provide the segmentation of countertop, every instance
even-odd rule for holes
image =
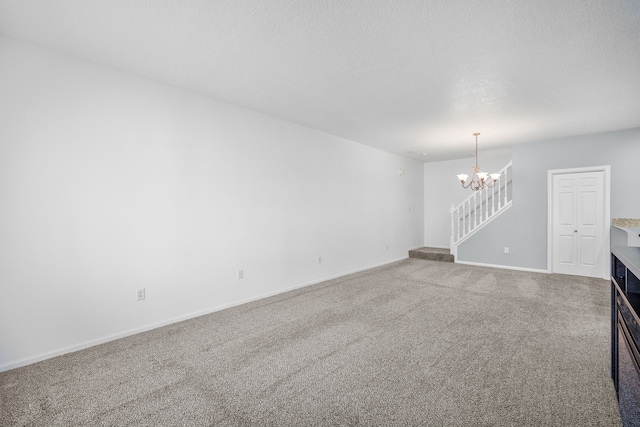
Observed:
[[[611,244],[611,252],[638,278],[640,278],[640,247],[629,247],[627,244],[627,233],[623,230],[613,225],[611,228],[610,240]]]

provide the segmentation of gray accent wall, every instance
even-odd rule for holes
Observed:
[[[611,165],[611,218],[622,217],[640,218],[640,128],[572,137],[512,146],[513,164],[513,207],[458,247],[458,261],[498,265],[531,269],[547,270],[547,176],[549,170]],[[504,254],[504,246],[509,247],[510,253]]]

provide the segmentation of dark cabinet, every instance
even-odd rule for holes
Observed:
[[[612,299],[611,322],[611,372],[619,402],[623,425],[628,426],[635,426],[640,425],[640,320],[638,316],[640,312],[640,281],[634,272],[629,269],[622,260],[612,253],[611,278],[611,293]]]

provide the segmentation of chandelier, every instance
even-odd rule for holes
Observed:
[[[457,176],[464,188],[469,188],[475,191],[481,190],[486,187],[490,188],[494,186],[501,174],[497,173],[491,173],[481,172],[480,167],[478,164],[478,136],[481,133],[474,133],[476,140],[476,162],[473,175],[471,180],[467,181],[469,177],[467,174],[458,174]],[[490,176],[490,180],[486,179]]]

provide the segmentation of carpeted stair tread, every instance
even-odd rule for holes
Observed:
[[[409,251],[409,258],[413,258],[420,259],[437,261],[448,262],[454,262],[454,256],[450,254],[450,250],[446,248],[423,247],[423,248],[414,249]]]

